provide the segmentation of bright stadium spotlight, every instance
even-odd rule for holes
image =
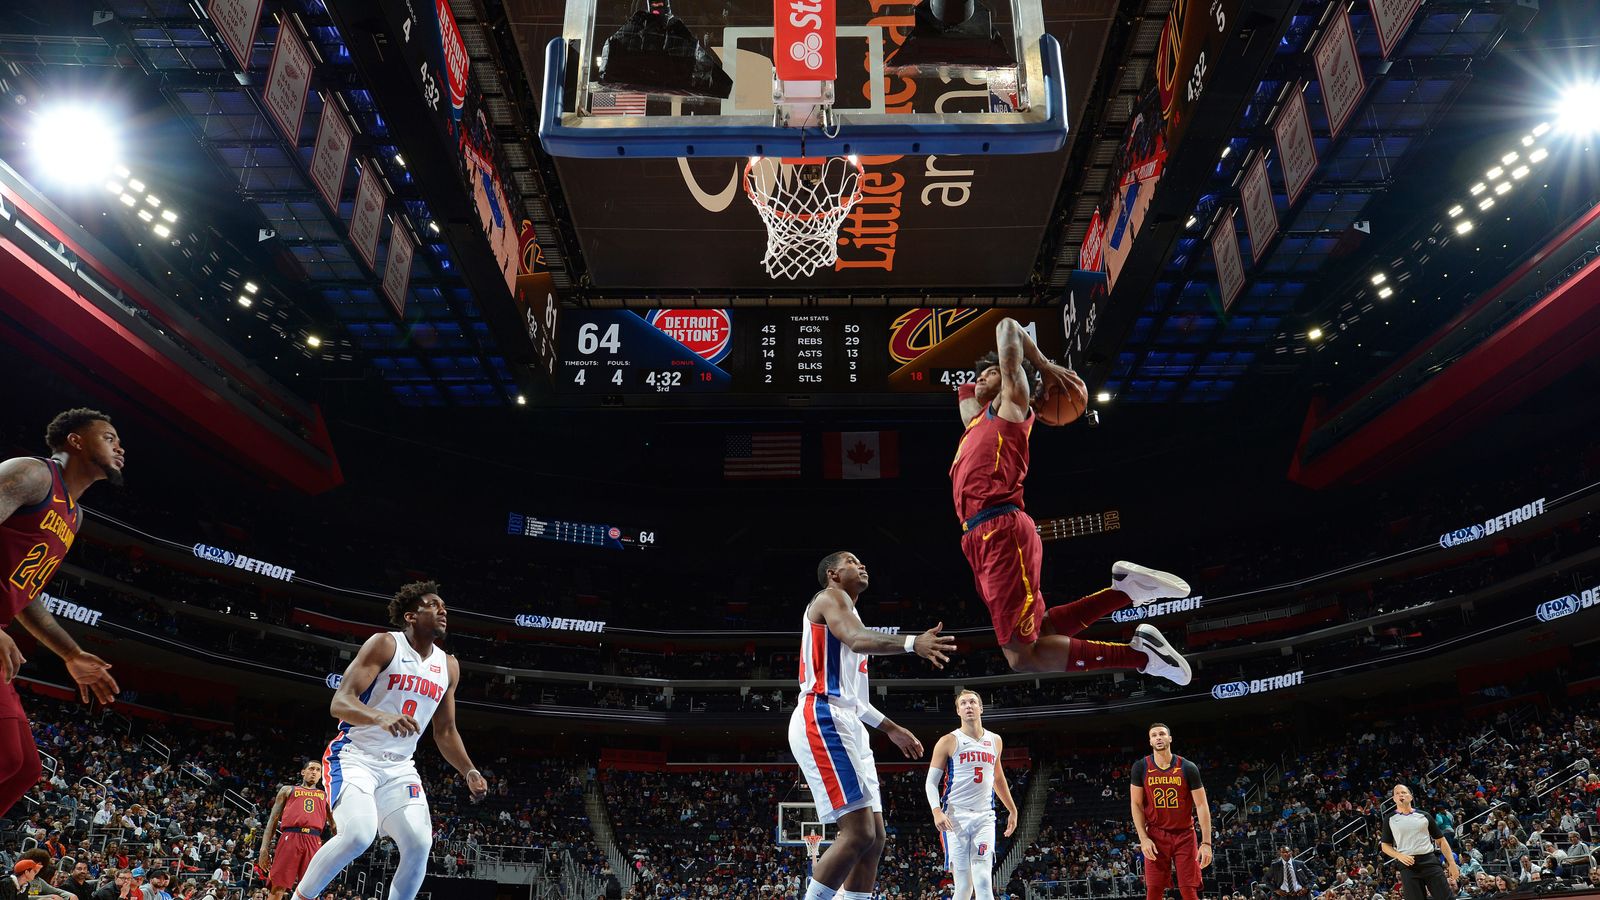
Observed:
[[[1321,329],[1317,327],[1312,327],[1306,334],[1307,339],[1311,341],[1318,341],[1323,337],[1323,333]]]
[[[308,335],[306,342],[309,347],[314,348],[320,347],[322,342],[318,336],[314,335]]]
[[[153,227],[153,231],[157,236],[165,238],[170,236],[171,232],[169,227],[160,223],[156,223]]]
[[[1387,279],[1386,273],[1378,272],[1371,276],[1370,282],[1375,286],[1383,284]]]
[[[1558,112],[1557,127],[1564,133],[1582,135],[1600,131],[1600,83],[1589,82],[1571,86],[1563,92],[1557,108]]]
[[[1469,220],[1463,220],[1456,225],[1455,229],[1458,234],[1465,234],[1470,232],[1473,228],[1473,223]]]
[[[1541,162],[1548,157],[1548,151],[1542,147],[1531,152],[1529,156],[1529,161],[1533,163],[1537,163]]]
[[[1111,402],[1112,394],[1108,391],[1101,390],[1096,394],[1096,401],[1103,404]]]
[[[1386,287],[1381,288],[1378,292],[1379,299],[1386,299],[1391,296],[1394,292],[1392,287]]]
[[[1448,215],[1452,218],[1459,216],[1464,210],[1463,206],[1457,204],[1448,211]]]
[[[105,115],[87,106],[63,105],[46,111],[37,120],[33,134],[33,150],[37,162],[51,179],[65,185],[85,185],[103,181],[112,172],[118,152],[118,143],[115,132]]]

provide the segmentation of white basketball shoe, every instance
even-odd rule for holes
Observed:
[[[1140,671],[1144,674],[1165,678],[1180,686],[1189,684],[1192,679],[1192,671],[1188,662],[1164,637],[1158,629],[1148,624],[1141,624],[1136,628],[1130,643],[1131,648],[1147,655],[1147,663]]]
[[[1112,566],[1113,588],[1127,594],[1132,600],[1135,607],[1142,606],[1159,599],[1187,597],[1191,591],[1190,585],[1178,576],[1125,561],[1118,561]]]

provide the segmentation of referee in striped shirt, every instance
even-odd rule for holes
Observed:
[[[1413,795],[1405,784],[1396,784],[1393,789],[1394,811],[1383,823],[1381,851],[1401,864],[1400,873],[1405,900],[1451,900],[1460,874],[1454,855],[1432,816],[1413,808]]]

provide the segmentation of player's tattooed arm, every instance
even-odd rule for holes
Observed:
[[[1054,391],[1081,394],[1086,402],[1087,395],[1081,379],[1064,367],[1053,362],[1044,355],[1026,329],[1013,318],[1005,318],[997,327],[997,350],[1003,382],[1001,392],[1002,404],[1001,415],[1014,421],[1020,421],[1025,417],[1032,396],[1022,361],[1026,360],[1040,374],[1040,395]],[[1015,405],[1017,418],[1007,417],[1005,406],[1008,402]]]
[[[258,855],[257,865],[264,870],[270,869],[270,846],[286,802],[293,790],[291,786],[285,785],[278,790],[268,821],[263,829]]]
[[[905,636],[882,634],[867,628],[853,612],[848,597],[841,589],[829,588],[817,593],[807,617],[820,616],[833,636],[854,652],[865,655],[893,655],[907,652]],[[940,634],[942,627],[941,623],[915,637],[912,651],[942,667],[956,647],[953,637]]]
[[[17,457],[0,462],[0,522],[7,520],[17,509],[38,504],[49,496],[52,480],[48,466],[39,460],[25,457]]]

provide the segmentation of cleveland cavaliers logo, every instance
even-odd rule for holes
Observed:
[[[908,311],[897,318],[891,325],[889,343],[890,356],[898,363],[904,365],[912,362],[964,327],[969,321],[979,315],[981,311],[974,309],[932,309],[921,308]]]

